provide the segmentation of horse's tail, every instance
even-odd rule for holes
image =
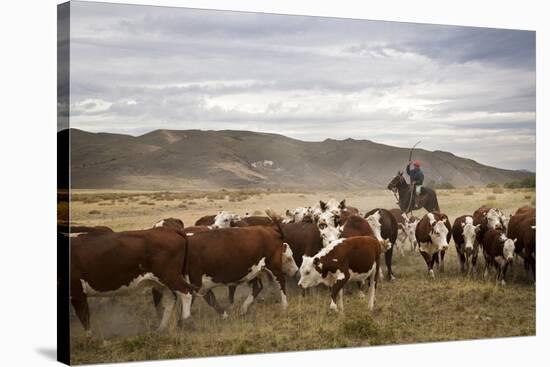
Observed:
[[[433,207],[434,209],[432,211],[440,212],[439,204],[438,201],[436,191],[432,189],[433,193]]]

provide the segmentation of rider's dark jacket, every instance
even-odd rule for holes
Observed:
[[[424,175],[421,169],[419,168],[410,169],[410,165],[407,165],[406,170],[407,174],[411,177],[410,178],[411,183],[415,183],[418,185],[422,185],[424,180]]]

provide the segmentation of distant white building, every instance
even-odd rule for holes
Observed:
[[[258,161],[251,163],[251,166],[255,168],[262,167],[267,168],[271,168],[274,166],[274,162],[270,160],[264,160],[262,161]]]

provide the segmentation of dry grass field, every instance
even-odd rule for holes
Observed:
[[[381,281],[377,290],[374,311],[368,312],[365,299],[360,299],[352,288],[344,297],[345,314],[337,315],[328,312],[329,296],[326,288],[318,288],[303,299],[293,283],[289,285],[289,309],[282,311],[277,297],[267,284],[260,296],[260,300],[251,307],[248,316],[238,316],[238,308],[244,296],[238,291],[235,305],[229,309],[229,319],[222,320],[200,297],[192,306],[192,321],[181,329],[174,325],[169,332],[159,334],[154,331],[159,323],[149,294],[138,294],[124,298],[89,299],[94,336],[90,339],[86,337],[79,322],[71,310],[71,347],[72,363],[114,362],[157,359],[347,347],[531,335],[535,335],[535,288],[530,277],[524,274],[521,258],[515,264],[505,287],[498,286],[492,281],[485,282],[479,277],[467,278],[459,274],[456,252],[452,243],[445,259],[445,274],[436,273],[436,280],[429,279],[424,261],[419,253],[394,251],[394,268],[397,278],[394,282]],[[282,213],[284,209],[313,204],[320,199],[346,198],[348,204],[358,207],[362,211],[377,207],[396,208],[394,196],[387,190],[345,192],[270,192],[266,191],[170,192],[135,192],[73,191],[71,217],[72,223],[86,225],[106,225],[116,230],[139,229],[152,226],[158,220],[169,217],[180,217],[186,225],[192,225],[198,217],[224,210],[240,213],[262,213],[268,207]],[[440,207],[452,220],[459,215],[470,213],[483,204],[498,207],[507,214],[524,205],[535,205],[535,192],[531,190],[470,188],[453,190],[438,190]],[[226,288],[220,288],[215,291],[221,304],[228,306]],[[425,214],[419,211],[414,214],[418,216]]]

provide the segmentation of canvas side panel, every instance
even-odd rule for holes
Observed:
[[[69,191],[70,186],[69,169],[70,156],[69,147],[69,132],[70,70],[70,2],[57,5],[57,126],[57,223],[58,227],[57,238],[57,360],[63,363],[70,364],[69,315],[69,276],[70,272],[69,261],[69,239],[59,232],[60,227],[70,223],[69,216],[70,216],[69,205],[70,198]]]

